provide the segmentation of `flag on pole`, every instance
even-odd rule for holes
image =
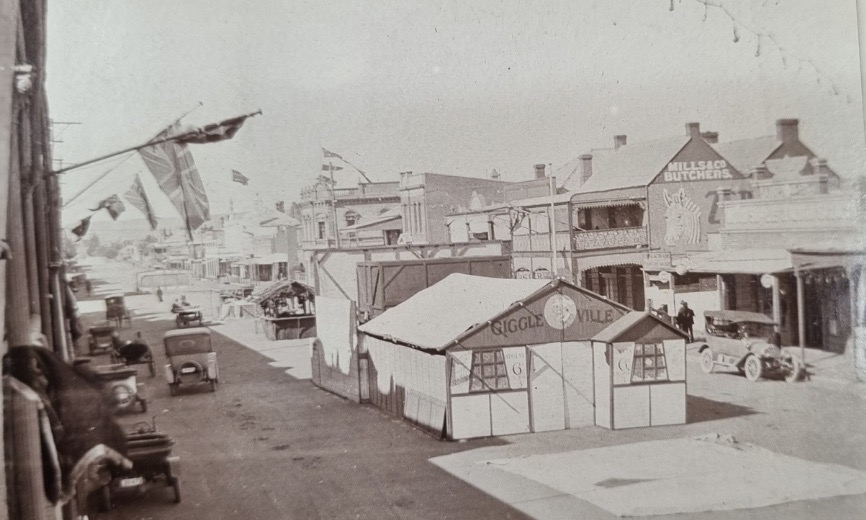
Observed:
[[[90,222],[92,217],[92,215],[81,220],[79,224],[72,229],[71,232],[78,237],[78,242],[86,234],[89,229]]]
[[[232,139],[242,126],[247,119],[256,115],[261,114],[261,111],[258,112],[228,119],[215,124],[210,124],[194,130],[190,132],[184,132],[178,137],[177,142],[181,143],[204,144]]]
[[[163,143],[140,149],[139,152],[146,165],[156,179],[161,190],[168,196],[172,203],[184,219],[190,239],[192,239],[192,231],[199,228],[204,222],[210,219],[208,197],[192,156],[187,146],[177,142],[168,141]],[[179,126],[176,122],[153,140],[164,139],[178,133]]]
[[[157,220],[145,191],[139,175],[136,174],[134,182],[124,196],[130,203],[144,214],[153,230],[157,229]]]
[[[356,171],[368,182],[373,182],[366,176],[365,172],[356,167],[340,155],[323,148],[322,149],[324,159],[323,163],[322,170],[330,172],[339,171],[345,169],[342,166],[334,165],[332,160],[328,159],[336,159],[340,161]]]
[[[232,170],[232,181],[237,182],[245,186],[248,185],[249,180],[250,179],[245,176],[236,170]]]
[[[93,211],[98,211],[102,209],[106,209],[113,220],[117,219],[121,213],[125,212],[125,207],[118,195],[114,194],[99,202],[98,207],[90,210]]]

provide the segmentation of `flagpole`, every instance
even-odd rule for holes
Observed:
[[[111,158],[126,153],[168,142],[177,141],[181,141],[199,135],[199,129],[171,136],[158,140],[152,140],[140,145],[133,146],[119,151],[114,152],[60,169],[47,172],[46,175],[54,175],[59,174]],[[261,109],[259,111],[237,117],[251,117],[261,114]]]
[[[71,202],[75,200],[81,195],[112,172],[118,168],[134,155],[130,155],[125,158],[119,163],[108,170],[63,204],[64,208],[68,206]],[[197,105],[187,111],[164,128],[167,128],[178,123],[184,118],[203,105],[203,103],[199,101]],[[153,139],[156,139],[163,130],[162,130],[156,134]]]
[[[333,166],[332,161],[329,161],[329,167],[331,186],[332,199],[332,203],[334,218],[334,230],[335,232],[336,246],[339,251],[341,248],[341,244],[338,225],[337,207],[337,199],[335,189],[335,183],[333,173]]]

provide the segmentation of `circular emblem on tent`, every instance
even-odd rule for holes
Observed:
[[[563,329],[572,324],[576,316],[576,306],[574,301],[567,296],[560,294],[555,294],[549,298],[545,304],[544,311],[544,316],[548,325],[556,329]]]

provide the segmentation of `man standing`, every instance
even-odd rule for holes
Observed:
[[[684,299],[681,303],[681,307],[678,312],[676,319],[677,325],[682,331],[688,334],[689,342],[694,342],[693,330],[694,316],[694,311],[688,307],[688,305]]]

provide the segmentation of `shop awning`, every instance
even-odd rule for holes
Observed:
[[[584,271],[599,267],[626,265],[633,265],[642,266],[647,253],[642,251],[640,252],[631,252],[615,254],[608,254],[583,258],[576,258],[577,270]]]
[[[277,282],[267,287],[259,293],[253,295],[252,301],[256,302],[260,302],[283,292],[291,292],[295,294],[305,294],[310,300],[314,299],[315,292],[312,287],[296,281],[289,281],[285,280],[283,281]]]
[[[755,275],[788,272],[792,271],[794,266],[792,256],[788,250],[781,248],[756,248],[731,251],[716,251],[694,255],[674,264],[681,263],[689,272],[704,273],[733,274],[748,274]]]
[[[848,270],[855,268],[866,266],[866,251],[819,251],[795,250],[791,252],[794,267],[798,269],[803,270],[808,270],[834,268],[844,268]]]

